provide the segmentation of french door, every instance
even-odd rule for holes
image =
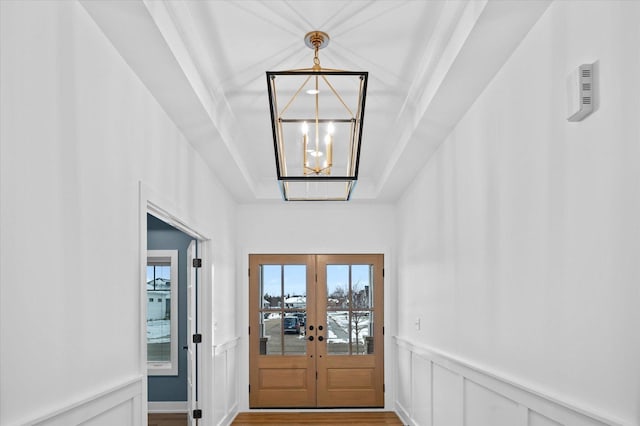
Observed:
[[[250,255],[250,337],[250,408],[325,407],[384,407],[383,336],[383,254],[359,254],[355,255]]]

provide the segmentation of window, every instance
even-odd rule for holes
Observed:
[[[146,289],[148,298],[146,330],[147,340],[147,357],[148,375],[178,375],[178,367],[177,352],[178,346],[177,310],[178,284],[178,250],[149,250],[147,257],[147,268]]]

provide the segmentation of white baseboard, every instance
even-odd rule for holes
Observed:
[[[148,401],[148,413],[188,413],[188,405],[187,401]]]
[[[235,405],[230,411],[226,413],[224,417],[218,422],[217,426],[226,426],[231,425],[231,424],[235,417],[237,413],[237,405]]]

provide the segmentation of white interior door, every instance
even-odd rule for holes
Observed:
[[[196,297],[199,268],[194,267],[194,261],[197,257],[197,247],[195,240],[190,243],[187,252],[187,265],[188,269],[187,280],[187,379],[187,396],[189,415],[189,426],[196,426],[198,421],[194,416],[194,411],[198,409],[197,392],[197,371],[196,367],[197,359],[197,347],[193,337],[197,332],[197,324],[196,319],[197,311],[196,307],[197,299]]]

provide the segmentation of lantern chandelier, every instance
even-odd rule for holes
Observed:
[[[313,67],[282,71],[266,71],[277,175],[283,198],[287,201],[349,201],[358,176],[358,171],[368,72],[345,71],[321,67],[317,52],[328,45],[330,36],[320,31],[313,31],[305,34],[305,45],[314,50]]]

